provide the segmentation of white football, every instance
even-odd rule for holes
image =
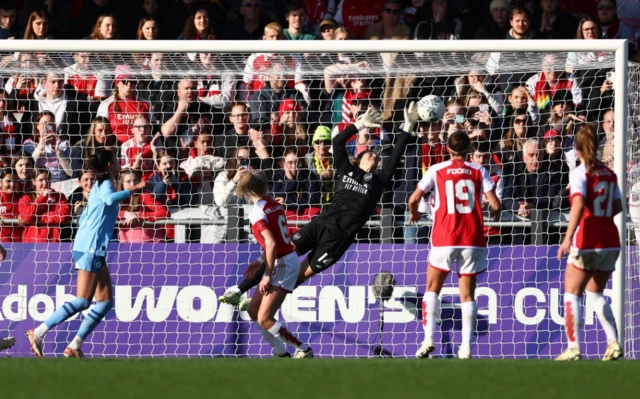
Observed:
[[[433,122],[439,120],[443,118],[445,111],[445,107],[444,103],[440,97],[433,95],[429,95],[420,99],[418,103],[418,113],[421,119],[426,122]]]

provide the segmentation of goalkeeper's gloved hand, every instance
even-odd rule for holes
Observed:
[[[404,123],[403,130],[408,133],[412,133],[414,126],[420,119],[418,112],[417,104],[413,100],[408,106],[404,108]]]
[[[377,128],[381,126],[382,120],[382,113],[373,109],[374,108],[368,108],[367,111],[356,120],[355,125],[359,131],[366,127],[369,128]]]

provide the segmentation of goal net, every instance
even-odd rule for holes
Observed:
[[[2,89],[0,93],[0,155],[2,159],[1,238],[9,256],[0,265],[0,337],[21,336],[74,296],[76,280],[71,246],[93,177],[87,170],[86,158],[99,148],[113,149],[123,165],[118,185],[123,188],[141,179],[151,181],[150,190],[121,205],[121,213],[107,259],[114,285],[115,307],[84,344],[84,352],[91,357],[267,357],[272,351],[245,313],[218,301],[226,288],[239,283],[248,264],[261,254],[248,225],[251,204],[237,197],[234,185],[247,168],[264,170],[269,176],[272,196],[286,205],[289,234],[293,234],[331,204],[335,185],[331,139],[370,106],[382,111],[384,126],[360,131],[346,146],[351,157],[373,149],[385,165],[402,125],[404,106],[427,95],[438,95],[447,106],[443,121],[419,123],[378,209],[339,263],[294,290],[277,315],[322,357],[373,357],[383,349],[395,357],[412,357],[423,339],[421,302],[425,287],[431,221],[429,197],[420,205],[425,217],[416,225],[407,224],[406,202],[427,169],[446,159],[445,138],[454,131],[468,132],[476,150],[470,160],[487,166],[505,210],[500,222],[486,222],[489,268],[477,281],[478,319],[471,352],[478,358],[552,358],[565,348],[562,295],[565,263],[555,258],[568,218],[568,172],[577,165],[572,135],[585,125],[597,130],[601,138],[600,158],[618,172],[628,203],[626,251],[606,295],[613,304],[629,358],[640,358],[640,157],[637,132],[640,122],[640,76],[637,64],[627,64],[621,41],[603,41],[597,46],[580,41],[558,42],[507,42],[415,42],[251,43],[195,42],[115,43],[97,42],[5,43],[0,44]],[[452,357],[461,341],[461,317],[456,275],[451,276],[441,294],[435,357]],[[588,300],[584,305],[583,354],[590,359],[603,356],[607,341]],[[45,356],[59,356],[78,328],[84,315],[58,326],[45,337]],[[393,296],[382,304],[374,289],[374,278],[383,271],[394,274]],[[30,356],[26,340],[19,340],[10,355]]]

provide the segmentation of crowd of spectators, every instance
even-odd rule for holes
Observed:
[[[74,236],[73,219],[81,215],[95,179],[86,162],[97,149],[108,148],[117,153],[123,167],[118,186],[124,190],[142,180],[150,181],[151,188],[122,204],[117,238],[122,242],[162,242],[174,239],[175,229],[170,223],[153,223],[170,218],[210,219],[218,222],[188,229],[187,240],[222,243],[227,237],[226,221],[231,207],[239,207],[248,216],[251,205],[234,192],[240,177],[250,169],[264,169],[271,180],[273,198],[286,206],[289,221],[309,221],[331,203],[334,179],[331,139],[369,107],[379,108],[385,117],[382,129],[362,129],[346,147],[352,158],[372,148],[384,159],[401,121],[404,104],[432,93],[442,98],[447,108],[442,120],[420,123],[381,207],[388,207],[401,222],[408,197],[428,167],[447,159],[446,136],[455,131],[467,131],[475,145],[469,161],[485,165],[497,185],[504,210],[510,210],[515,220],[529,220],[534,210],[566,210],[568,174],[577,164],[572,135],[582,128],[596,129],[602,138],[601,159],[612,166],[614,121],[612,54],[595,53],[539,54],[536,71],[500,72],[514,57],[506,52],[473,57],[462,74],[397,73],[395,54],[247,54],[241,67],[228,65],[229,59],[214,53],[182,54],[134,54],[127,57],[88,53],[61,54],[21,53],[0,55],[0,64],[13,73],[0,73],[0,150],[1,164],[0,218],[18,220],[1,226],[0,237],[3,241],[38,242],[68,240]],[[515,0],[311,0],[288,2],[261,0],[224,1],[170,0],[119,1],[107,0],[0,0],[0,39],[179,40],[331,40],[581,39],[628,38],[631,58],[638,57],[638,33],[618,20],[615,0],[591,1],[593,7],[576,6],[579,10],[566,9],[562,0],[519,1]],[[525,243],[528,238],[524,228],[487,228],[488,240],[498,243]],[[427,242],[428,229],[420,225],[400,228],[405,243]],[[166,72],[177,56],[191,74]],[[424,199],[422,209],[429,218],[429,198]],[[373,73],[374,65],[383,65],[385,73]]]

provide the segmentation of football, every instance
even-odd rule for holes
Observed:
[[[433,122],[439,120],[443,118],[445,111],[445,107],[444,103],[440,97],[433,95],[429,95],[420,99],[418,103],[418,113],[421,119],[426,122]]]

